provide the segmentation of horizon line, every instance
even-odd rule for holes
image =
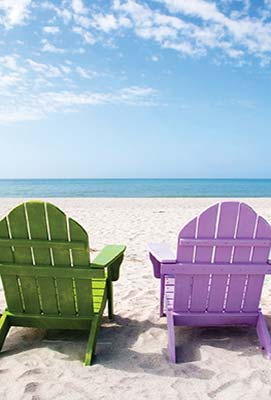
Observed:
[[[0,181],[12,181],[39,180],[271,180],[271,177],[267,178],[261,177],[254,178],[256,177],[214,177],[196,177],[198,178],[193,177],[189,178],[185,177],[186,178],[168,177],[164,178],[160,177],[150,178],[152,177],[143,177],[137,178],[131,177],[127,178],[119,177],[110,178],[112,177],[106,178],[83,178],[79,177],[73,178],[65,178],[61,177],[51,178],[47,177],[45,178],[38,177],[40,178],[0,178]]]

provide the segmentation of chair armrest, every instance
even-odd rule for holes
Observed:
[[[127,246],[121,245],[106,245],[101,251],[95,258],[91,264],[91,267],[98,268],[107,268],[107,275],[109,280],[113,281],[117,281],[119,278],[119,274],[120,266],[122,262],[124,256],[124,252]]]
[[[176,258],[173,253],[167,245],[162,243],[159,244],[157,243],[153,244],[148,244],[149,256],[153,266],[153,269],[154,277],[159,278],[161,278],[161,264],[163,263],[167,263],[172,264],[176,263]]]
[[[161,243],[153,243],[148,245],[148,248],[149,252],[158,262],[163,263],[176,263],[176,257],[167,244]]]

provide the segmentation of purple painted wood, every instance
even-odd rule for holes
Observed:
[[[168,311],[167,313],[167,317],[168,335],[168,343],[170,360],[171,362],[176,363],[176,348],[175,341],[174,322],[173,311]]]
[[[231,247],[235,246],[242,247],[246,247],[250,246],[257,247],[268,247],[270,244],[270,240],[258,239],[247,239],[241,238],[235,239],[218,239],[220,238],[212,239],[201,239],[195,238],[197,239],[180,239],[179,243],[183,246],[192,246],[203,247],[212,246]]]
[[[271,264],[267,263],[255,264],[250,263],[240,264],[214,264],[187,264],[178,263],[174,264],[161,264],[161,274],[168,275],[198,275],[196,274],[208,275],[212,274],[217,275],[229,274],[238,275],[249,274],[254,276],[267,274],[271,274]]]
[[[169,310],[173,310],[174,293],[175,285],[175,278],[172,278],[168,276],[165,276],[165,294],[167,302],[167,309]]]
[[[191,299],[192,279],[192,275],[179,277],[175,275],[175,293],[180,294],[174,296],[174,310],[183,311],[187,311],[189,307]],[[186,262],[193,263],[194,251],[194,246],[187,246],[183,247],[180,245],[178,245],[177,256],[177,260],[180,262]],[[179,234],[178,243],[181,237],[191,238],[195,238],[196,233],[197,219],[195,218],[186,225]]]
[[[165,285],[165,281],[164,276],[161,276],[161,263],[163,262],[172,263],[176,263],[176,258],[169,248],[168,246],[163,243],[152,243],[154,244],[149,244],[148,248],[149,250],[149,257],[152,263],[153,267],[153,273],[156,279],[157,278],[161,278],[160,287],[160,316],[162,317],[164,314],[164,305]]]
[[[176,258],[174,254],[169,247],[169,246],[164,243],[152,243],[148,245],[149,253],[159,262],[174,263],[176,262]]]
[[[163,275],[161,276],[160,287],[160,317],[164,316],[164,303],[165,287],[165,276]]]
[[[220,210],[220,214],[218,224],[217,238],[227,238],[233,238],[235,233],[237,219],[238,215],[239,203],[237,202],[225,202],[221,203]],[[224,307],[225,300],[227,292],[228,275],[217,276],[213,275],[212,278],[209,298],[208,307],[208,312],[215,312],[222,311]],[[217,246],[215,249],[215,254],[214,261],[217,263],[230,263],[231,260],[232,248],[230,247]]]
[[[182,246],[180,242],[182,238],[195,238],[196,232],[197,218],[195,218],[187,224],[181,231],[178,237],[177,254],[177,261],[180,262],[193,262],[194,246]]]
[[[248,239],[253,238],[257,216],[253,209],[244,204],[240,204],[238,224],[236,234],[236,245],[234,249],[233,256],[233,264],[244,263],[249,263],[250,259],[251,249],[252,249],[251,245],[244,247],[239,245],[238,239]],[[238,275],[231,274],[226,306],[226,311],[230,312],[239,311],[241,310],[243,301],[245,294],[248,277],[247,275]]]
[[[229,326],[238,325],[249,325],[256,326],[258,318],[258,313],[227,313],[223,312],[215,313],[193,313],[174,313],[174,321],[176,326],[222,326],[231,325]]]
[[[271,265],[267,262],[271,243],[271,226],[261,217],[257,217],[256,213],[244,203],[232,202],[224,202],[219,205],[212,206],[199,216],[191,221],[183,228],[178,237],[177,260],[161,260],[159,264],[159,273],[161,277],[161,299],[166,294],[166,309],[169,334],[170,361],[176,362],[174,326],[179,325],[203,326],[212,325],[249,325],[256,326],[260,342],[268,357],[271,358],[271,339],[264,318],[259,309],[259,303],[265,274],[271,273]]]
[[[259,276],[249,275],[248,280],[246,294],[244,301],[243,312],[252,312],[258,309],[264,280],[264,275]],[[258,217],[256,233],[256,238],[271,238],[271,227],[262,217]],[[264,262],[268,259],[270,248],[270,246],[266,246],[265,248],[254,248],[252,254],[252,263]]]
[[[259,340],[260,343],[268,358],[269,359],[271,359],[271,340],[268,329],[266,323],[265,319],[261,312],[259,312],[258,320],[257,323],[256,327]]]
[[[191,304],[190,308],[191,312],[205,311],[207,306],[208,292],[210,275],[194,275],[193,282],[191,300]],[[197,241],[199,239],[211,238],[214,237],[215,231],[216,221],[218,209],[218,203],[204,212],[199,216],[197,237]],[[212,258],[213,246],[208,246],[203,247],[196,247],[195,254],[195,264],[199,263],[211,263]]]

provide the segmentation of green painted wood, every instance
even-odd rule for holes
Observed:
[[[48,236],[46,224],[46,219],[45,214],[44,203],[40,202],[27,202],[25,205],[28,217],[30,234],[31,234],[31,239],[29,244],[32,246],[36,265],[49,265],[51,262],[50,256],[50,252],[48,246]],[[46,245],[46,248],[40,245]],[[1,246],[1,240],[0,243]]]
[[[116,281],[120,278],[119,277],[120,266],[123,260],[124,252],[126,248],[126,246],[122,245],[106,245],[93,261],[91,265],[94,267],[107,267],[108,275],[108,279],[112,281]]]
[[[75,307],[76,301],[76,300],[73,288],[73,283],[72,279],[61,278],[56,280],[56,283],[58,291],[58,296],[60,308],[61,315],[75,315],[77,314],[76,305]]]
[[[56,249],[64,249],[62,250],[76,249],[81,250],[88,251],[88,248],[87,248],[85,243],[80,241],[66,242],[60,240],[44,241],[40,240],[24,239],[0,239],[0,246],[4,248],[7,247],[14,246],[18,248],[22,247],[24,248],[28,247],[32,247],[42,249],[45,251],[49,250],[49,248]]]
[[[93,301],[92,284],[92,280],[75,279],[76,294],[78,311],[79,316],[91,315],[94,311],[93,306]]]
[[[10,322],[9,317],[7,312],[6,312],[1,316],[0,323],[0,352],[3,346],[4,342],[4,341],[7,335],[11,325],[10,326]]]
[[[90,366],[92,361],[92,358],[95,352],[95,346],[96,338],[98,333],[99,323],[98,325],[99,318],[97,317],[95,317],[92,322],[91,326],[90,333],[87,345],[85,356],[85,366]]]
[[[70,237],[71,241],[76,243],[81,243],[82,245],[80,249],[75,246],[72,247],[72,251],[73,265],[76,267],[80,266],[84,266],[89,269],[89,241],[87,232],[82,228],[82,226],[77,223],[77,222],[70,218],[69,221]]]
[[[9,310],[13,312],[22,312],[24,311],[22,298],[21,295],[17,280],[16,275],[12,276],[3,274],[1,274],[2,281],[6,300],[7,304]]]
[[[117,276],[125,248],[124,246],[108,246],[101,255],[97,257],[94,266],[89,261],[89,250],[88,236],[82,227],[73,220],[67,220],[66,215],[56,207],[47,203],[32,201],[19,206],[10,212],[7,220],[0,221],[0,272],[8,307],[6,315],[2,322],[3,330],[0,323],[0,342],[4,340],[10,325],[36,327],[51,329],[88,329],[92,327],[86,353],[87,364],[90,363],[95,350],[97,336],[107,299],[109,299],[109,314],[112,315],[112,282],[108,282],[105,276],[110,276],[110,280]],[[108,272],[104,273],[107,266]]]
[[[19,276],[21,284],[19,288],[20,290],[25,312],[34,313],[32,312],[40,313],[41,307],[38,291],[37,284],[35,277],[27,277]],[[25,204],[22,204],[12,210],[8,217],[10,229],[11,237],[14,239],[31,239],[31,233],[28,222],[27,217],[27,212]],[[28,245],[24,247],[20,246],[21,247],[14,246],[14,258],[16,264],[26,264],[31,271],[34,267],[33,266],[34,262],[33,253],[32,254],[31,249]]]
[[[73,283],[72,279],[66,278],[56,279],[57,296],[59,308],[62,315],[67,315],[76,314],[76,298],[75,293],[73,287]],[[67,227],[67,217],[61,210],[49,203],[46,204],[50,234],[50,238],[53,240],[62,240],[68,242],[69,240],[68,232]],[[71,269],[71,257],[69,249],[58,248],[52,250],[53,254],[54,265],[54,269],[60,268]]]
[[[7,305],[9,309],[13,311],[22,312],[23,310],[21,298],[19,290],[16,276],[13,276],[2,274],[2,279]],[[13,263],[14,261],[14,255],[11,246],[7,247],[2,247],[0,244],[0,262]],[[0,237],[3,239],[8,240],[9,237],[7,221],[6,217],[0,221]]]
[[[88,236],[86,232],[77,222],[70,218],[69,220],[70,237],[71,241],[81,241],[85,243],[85,249],[78,250],[73,248],[72,253],[73,267],[76,271],[79,268],[86,268],[86,272],[90,272],[89,255],[89,251],[87,250],[89,247],[89,243]],[[78,311],[78,315],[87,315],[93,313],[93,302],[92,285],[92,281],[90,280],[75,279],[75,292]]]
[[[38,294],[37,285],[35,278],[29,277],[22,277],[20,278],[22,290],[24,303],[25,307],[25,311],[28,313],[39,313],[41,312],[41,308],[40,299]]]
[[[113,304],[113,288],[112,281],[108,280],[107,281],[107,289],[108,307],[108,316],[110,320],[113,320],[114,315]]]
[[[105,307],[107,299],[107,295],[104,291],[105,295],[103,297],[99,313],[96,317],[92,322],[90,334],[87,346],[85,357],[85,364],[86,366],[91,365],[93,356],[95,353],[96,346],[98,333],[100,328],[102,319],[103,311]]]
[[[79,330],[86,330],[90,329],[92,319],[96,316],[94,315],[80,318],[76,317],[67,316],[63,317],[58,315],[50,316],[30,314],[27,315],[23,314],[14,314],[7,312],[11,326],[32,327],[46,329],[56,329]]]
[[[5,216],[0,222],[0,250],[1,248],[0,255],[0,262],[3,263],[13,263],[14,261],[14,257],[11,245],[9,241],[9,235],[8,230],[7,219]],[[8,246],[2,246],[1,240],[7,241],[5,242],[8,243]]]
[[[104,296],[107,300],[106,285],[107,280],[99,280],[93,279],[92,282],[93,308],[95,313],[99,313],[100,309],[101,309],[104,298]]]
[[[95,354],[96,345],[98,332],[100,328],[101,325],[103,312],[105,308],[107,299],[107,294],[105,297],[104,295],[101,306],[100,311],[98,314],[98,326],[97,328],[95,337],[93,347],[93,353]]]
[[[110,265],[112,263],[119,257],[123,254],[126,248],[126,246],[122,245],[106,245],[102,250],[96,257],[93,261],[92,264],[94,266],[106,267]]]
[[[21,204],[12,210],[8,216],[10,228],[11,235],[12,239],[29,239],[27,227],[27,223],[25,213],[24,204]],[[14,246],[14,262],[18,264],[32,264],[32,257],[30,248],[27,244],[26,246]]]
[[[50,203],[46,203],[47,212],[50,232],[50,236],[52,240],[58,240],[68,242],[67,221],[66,215],[59,209]],[[66,267],[71,265],[70,258],[70,253],[68,248],[62,248],[58,247],[53,249],[53,253],[54,265],[58,267]]]
[[[31,277],[44,277],[67,278],[89,279],[93,278],[100,279],[105,277],[104,269],[95,269],[87,268],[89,269],[79,268],[57,268],[50,266],[35,266],[24,264],[26,265],[6,264],[0,264],[0,273],[7,275],[17,275]]]
[[[52,276],[52,261],[49,248],[56,246],[63,246],[63,243],[56,242],[52,243],[49,239],[49,235],[46,218],[46,206],[44,202],[31,201],[26,203],[26,207],[27,211],[30,229],[34,255],[36,264],[34,272],[37,273],[37,266],[43,265],[42,270],[39,274],[35,275],[37,278],[37,282],[39,289],[39,293],[42,312],[46,314],[56,314],[60,312],[59,308],[55,284],[55,280]],[[42,276],[45,268],[47,269],[47,277]],[[46,246],[41,246],[42,244]]]

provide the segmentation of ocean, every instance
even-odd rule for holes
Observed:
[[[0,197],[25,197],[30,198],[53,197],[125,197],[129,198],[134,197],[271,197],[271,179],[13,179],[11,180],[0,180]]]

